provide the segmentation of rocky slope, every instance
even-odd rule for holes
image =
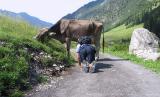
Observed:
[[[131,17],[133,20],[137,20],[137,18],[141,18],[145,12],[149,11],[152,7],[153,6],[157,6],[159,0],[97,0],[92,2],[91,2],[83,6],[79,9],[73,13],[65,16],[62,18],[73,19],[94,19],[99,20],[103,22],[104,22],[105,27],[105,30],[112,28],[123,23]]]

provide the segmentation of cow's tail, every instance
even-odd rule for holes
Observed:
[[[103,36],[102,42],[102,46],[103,52],[104,54],[104,42],[105,44],[104,35],[104,27],[102,25],[102,31],[103,35],[102,38]]]

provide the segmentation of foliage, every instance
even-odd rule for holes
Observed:
[[[14,93],[9,96],[12,97],[22,97],[23,96],[23,92],[19,91],[20,90],[16,90],[13,92]]]
[[[113,28],[121,25],[125,23],[125,24],[129,26],[133,26],[133,25],[142,23],[142,18],[145,13],[150,11],[153,8],[155,8],[160,5],[159,4],[160,1],[158,0],[96,0],[82,7],[75,12],[64,17],[62,18],[77,19],[82,19],[97,20],[101,21],[104,23],[104,27],[105,31],[106,31]]]
[[[160,36],[160,6],[156,8],[152,11],[145,14],[143,18],[144,23],[144,27],[146,28],[152,32],[154,32],[159,38]]]
[[[50,55],[53,59],[43,58],[40,60],[42,65],[47,67],[53,65],[53,63],[61,62],[63,64],[70,64],[73,62],[72,58],[68,59],[66,55],[66,51],[62,45],[61,44],[61,43],[55,40],[51,40],[44,43],[39,42],[33,38],[36,34],[38,31],[38,29],[29,25],[26,22],[18,20],[12,20],[11,18],[5,17],[0,16],[0,66],[0,96],[11,97],[22,97],[23,95],[23,91],[27,89],[31,88],[30,78],[30,74],[29,69],[30,71],[30,66],[34,65],[33,62],[33,57],[30,55],[34,52],[37,53],[42,51]],[[38,81],[41,82],[44,80],[41,76],[40,74],[37,78]]]

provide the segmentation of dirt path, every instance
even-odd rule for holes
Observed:
[[[160,97],[160,76],[150,71],[143,68],[142,66],[136,65],[126,60],[115,57],[108,55],[103,55],[100,57],[100,61],[97,62],[97,72],[92,74],[88,73],[81,72],[78,67],[74,67],[73,69],[73,73],[62,78],[62,80],[46,89],[42,89],[41,91],[35,92],[30,95],[26,96],[27,97]]]

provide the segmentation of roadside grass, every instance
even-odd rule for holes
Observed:
[[[32,63],[33,59],[31,55],[32,52],[35,52],[42,51],[46,53],[51,55],[52,59],[48,59],[48,58],[41,59],[41,64],[45,67],[53,65],[53,63],[60,62],[64,63],[64,64],[68,65],[73,63],[73,58],[68,59],[66,55],[66,51],[64,47],[60,42],[53,39],[50,40],[44,43],[42,43],[32,38],[37,34],[38,30],[36,27],[34,27],[23,21],[17,20],[12,20],[11,18],[0,16],[0,66],[0,97],[20,97],[24,96],[23,91],[31,88],[32,84],[30,83],[30,79],[29,66],[33,65]],[[36,79],[40,82],[44,79],[41,75]]]
[[[145,60],[141,58],[139,58],[136,56],[132,54],[129,54],[128,51],[124,50],[116,51],[112,51],[112,49],[106,48],[105,49],[105,53],[108,53],[116,56],[121,57],[127,60],[129,60],[135,63],[136,64],[138,64],[144,66],[146,68],[158,73],[159,75],[160,73],[160,61]]]
[[[139,64],[155,72],[160,73],[160,61],[145,60],[141,58],[139,58],[132,54],[129,54],[129,46],[131,35],[134,29],[136,28],[143,27],[143,24],[141,24],[139,25],[133,26],[128,28],[124,25],[122,25],[111,30],[105,33],[105,52],[108,53],[112,54],[113,55],[118,56],[131,61],[137,64]]]

